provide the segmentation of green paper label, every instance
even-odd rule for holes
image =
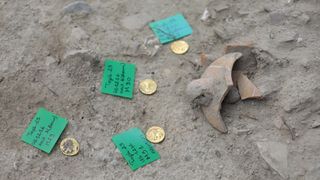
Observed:
[[[107,59],[105,62],[105,67],[102,81],[101,92],[104,93],[113,95],[132,99],[133,95],[134,84],[135,78],[135,65]]]
[[[134,171],[140,167],[144,166],[158,159],[160,159],[160,156],[153,146],[149,141],[147,141],[143,133],[140,129],[136,128],[132,128],[122,133],[116,135],[111,138],[113,142],[120,151],[125,160],[127,161],[131,169]]]
[[[163,44],[182,38],[188,35],[192,34],[192,29],[187,21],[182,14],[179,13],[174,16],[169,17],[149,24],[150,27],[158,38],[161,43]]]
[[[60,136],[63,131],[68,123],[67,119],[61,118],[61,117],[50,112],[43,108],[39,108],[39,109],[35,116],[23,134],[21,138],[21,140],[28,144],[30,144],[35,147],[47,153],[50,153]]]

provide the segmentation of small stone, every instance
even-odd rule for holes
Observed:
[[[215,155],[219,158],[221,158],[222,155],[221,155],[220,151],[216,150],[215,153]]]
[[[69,14],[79,15],[82,16],[86,16],[92,13],[93,11],[92,9],[86,2],[82,1],[76,1],[74,2],[73,2],[67,5],[63,8],[63,13],[64,15]]]
[[[314,122],[311,126],[312,128],[316,128],[320,127],[320,120],[318,120],[314,121]]]
[[[263,11],[268,13],[272,11],[271,7],[265,6],[264,8],[263,6]]]
[[[5,78],[4,77],[0,77],[0,84]]]
[[[250,12],[248,11],[243,10],[239,10],[238,13],[240,16],[245,16],[250,14]]]
[[[227,30],[225,28],[221,27],[215,27],[214,29],[214,33],[215,32],[217,36],[226,41],[226,40],[230,40],[232,38],[229,32],[227,32]]]
[[[147,23],[153,20],[153,18],[148,14],[144,13],[140,13],[138,14],[137,14],[129,16],[126,17],[121,20],[121,25],[126,28],[131,30],[138,29],[142,29],[145,25],[149,24]]]
[[[286,43],[290,42],[297,41],[298,37],[299,39],[299,34],[294,31],[284,31],[277,35],[279,37],[277,38],[280,43]]]
[[[302,13],[299,11],[294,10],[294,11],[291,12],[290,15],[291,16],[295,18],[299,17]]]
[[[45,62],[47,66],[49,66],[55,63],[56,61],[53,57],[49,56],[47,56]]]
[[[269,142],[257,142],[257,145],[261,156],[269,165],[272,168],[282,177],[285,179],[289,178],[288,177],[288,163],[287,159],[288,153],[287,145],[283,143],[277,142],[267,141]]]
[[[202,21],[207,21],[211,16],[211,15],[208,10],[207,8],[206,8],[203,13],[200,19]]]
[[[214,11],[209,11],[208,8],[205,8],[205,9],[200,19],[201,21],[206,23],[210,23],[210,19],[211,20],[216,18],[216,11],[212,10]]]
[[[274,39],[275,37],[275,36],[274,32],[270,32],[269,37],[270,39]]]
[[[276,117],[273,121],[276,128],[281,129],[283,129],[284,125],[284,123],[282,119],[280,118],[282,117]]]
[[[252,130],[250,129],[241,129],[233,128],[233,130],[234,134],[238,135],[242,135],[247,134],[248,135],[252,133]]]
[[[229,104],[233,104],[238,102],[241,98],[237,88],[233,86],[228,93],[225,99],[225,102]]]
[[[218,12],[220,12],[226,10],[230,8],[228,5],[224,4],[220,4],[218,5],[217,5],[213,8]]]

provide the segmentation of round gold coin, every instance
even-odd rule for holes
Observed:
[[[149,128],[146,133],[147,140],[153,143],[159,143],[163,141],[165,137],[165,133],[163,129],[161,127],[155,126],[153,126]]]
[[[73,138],[66,138],[62,140],[60,144],[60,148],[63,154],[67,156],[73,156],[77,154],[78,154],[79,150],[79,143]]]
[[[178,41],[176,41],[171,44],[171,50],[176,54],[183,54],[187,52],[189,48],[189,44],[188,46],[187,42],[180,40]]]
[[[157,88],[157,86],[156,82],[150,79],[146,79],[146,80],[141,81],[139,87],[139,89],[143,94],[150,95],[156,92]]]

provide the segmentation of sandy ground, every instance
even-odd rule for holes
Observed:
[[[320,176],[320,128],[315,128],[320,120],[320,42],[320,0],[301,0],[297,1],[279,0],[262,1],[252,0],[235,1],[231,0],[198,1],[166,0],[159,1],[147,0],[86,0],[81,6],[71,7],[67,5],[73,1],[59,0],[52,1],[36,0],[0,0],[0,168],[0,179],[210,179],[233,180],[278,180],[282,179],[303,180],[318,180]],[[222,134],[211,127],[198,109],[192,109],[185,90],[188,83],[202,74],[206,66],[198,67],[195,61],[202,51],[216,57],[223,55],[225,45],[232,43],[246,43],[251,41],[256,48],[255,64],[249,77],[264,94],[264,100],[253,100],[239,101],[233,104],[224,103],[221,112],[229,130],[228,134]],[[62,137],[74,136],[81,144],[81,153],[74,157],[65,157],[56,146],[50,155],[20,141],[20,137],[39,107],[44,107],[70,121]],[[161,155],[161,159],[133,172],[129,168],[111,141],[112,136],[133,127],[138,127],[145,131],[152,125],[159,125],[165,129],[167,136],[164,142],[154,146]],[[194,31],[192,35],[184,38],[190,45],[189,53],[181,56],[176,55],[171,52],[168,45],[161,46],[156,55],[151,55],[155,50],[152,45],[146,48],[141,48],[146,38],[154,35],[146,23],[173,15],[180,11],[190,23]],[[99,93],[105,57],[137,64],[136,82],[133,101]],[[157,81],[159,89],[154,96],[145,96],[138,91],[138,82],[146,78],[151,78]],[[206,22],[199,21],[201,16],[206,6],[213,17]],[[283,125],[281,119],[285,121],[288,126]]]

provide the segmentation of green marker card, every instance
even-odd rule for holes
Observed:
[[[127,161],[130,167],[133,171],[160,158],[160,156],[153,146],[150,142],[146,140],[145,136],[141,130],[137,128],[132,128],[122,133],[116,135],[111,138],[113,142],[120,151],[125,160]]]
[[[61,117],[50,112],[43,108],[39,108],[39,109],[35,116],[23,134],[21,138],[21,140],[28,144],[30,144],[35,147],[49,154],[53,148],[60,136],[63,131],[68,123],[67,119],[61,118]]]
[[[133,99],[133,93],[135,77],[135,64],[130,64],[112,60],[108,59],[105,62],[105,67],[102,81],[101,92],[107,94]]]
[[[150,27],[158,38],[159,38],[159,41],[163,44],[182,38],[191,34],[192,34],[192,29],[187,21],[181,13],[179,13],[175,15],[158,21],[153,22],[149,24]]]

